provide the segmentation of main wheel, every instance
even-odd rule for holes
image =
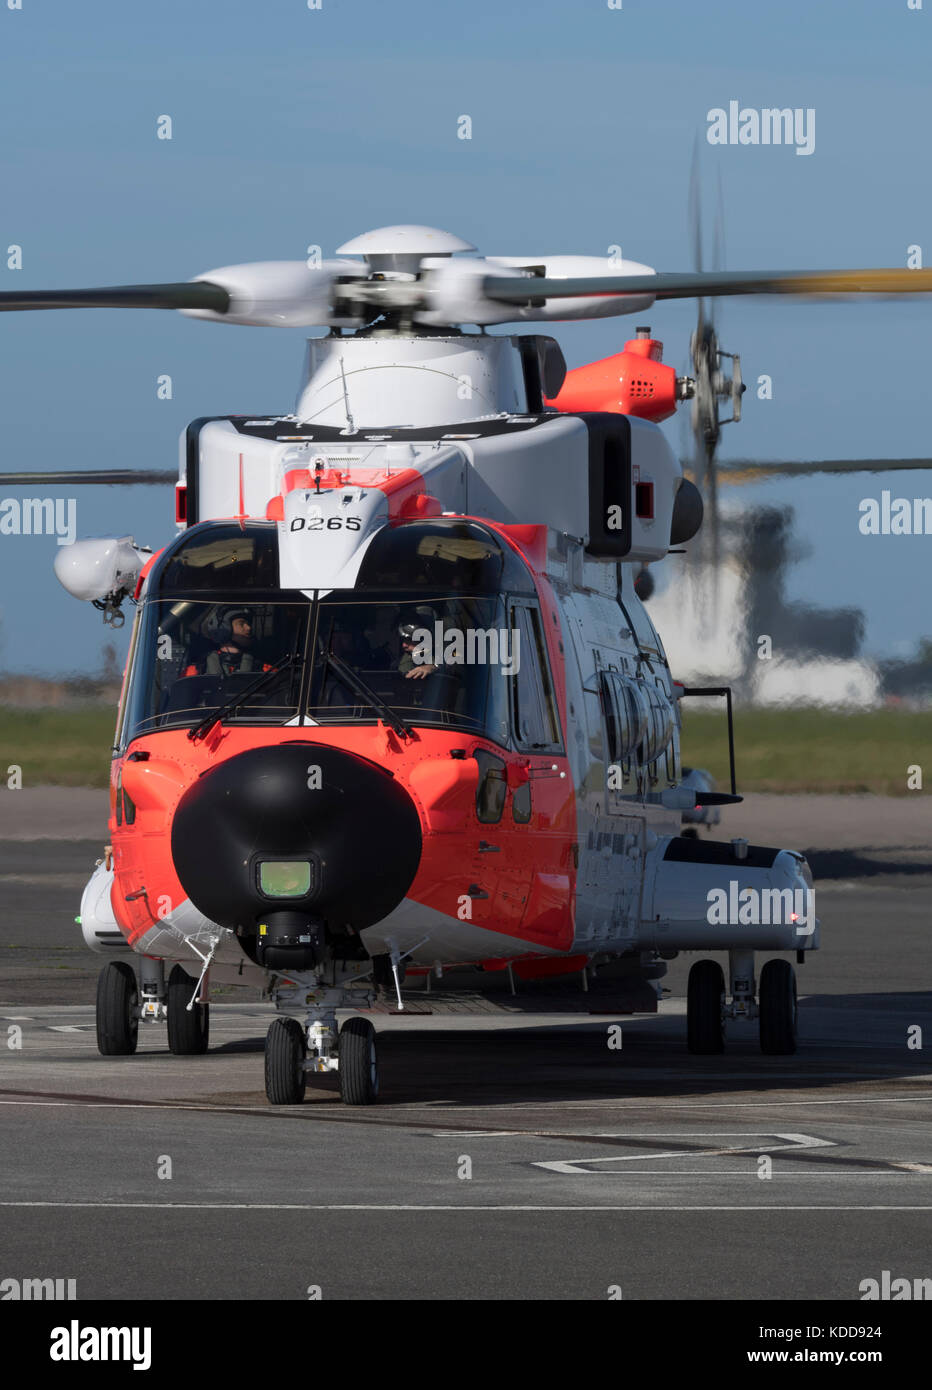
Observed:
[[[707,959],[696,963],[691,967],[688,978],[687,1007],[687,1027],[688,1049],[690,1053],[706,1055],[721,1053],[724,1049],[724,1010],[725,982],[722,968],[715,960]]]
[[[190,1012],[187,1007],[192,998],[196,983],[185,971],[181,965],[175,965],[170,973],[167,989],[167,1012],[168,1042],[171,1052],[177,1055],[197,1055],[207,1051],[209,1034],[209,1005],[196,1003]]]
[[[270,1026],[265,1042],[265,1089],[268,1100],[272,1105],[299,1104],[305,1097],[306,1077],[304,1066],[307,1051],[305,1031],[294,1018],[276,1018]]]
[[[138,1037],[138,989],[134,970],[125,961],[109,962],[101,972],[98,979],[96,1005],[96,1025],[98,1050],[103,1055],[129,1055],[136,1052]]]
[[[377,1098],[379,1085],[375,1031],[370,1021],[354,1015],[345,1022],[338,1035],[339,1077],[342,1101],[349,1105],[366,1105],[374,1103]]]
[[[786,959],[776,958],[766,962],[761,971],[758,996],[760,1046],[763,1053],[770,1055],[791,1055],[797,1051],[797,995],[795,970]]]

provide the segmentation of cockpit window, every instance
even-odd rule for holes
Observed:
[[[279,582],[278,546],[275,523],[252,523],[221,525],[207,523],[184,532],[160,559],[150,585],[150,593],[167,591],[277,589]]]
[[[387,600],[360,601],[357,591],[330,594],[319,603],[307,712],[315,722],[328,723],[380,717],[371,699],[389,706],[409,724],[456,728],[508,744],[508,660],[503,601],[496,596],[410,594]],[[362,688],[348,678],[347,671],[363,682]]]
[[[476,594],[500,593],[504,590],[533,593],[533,585],[528,570],[511,549],[488,528],[479,523],[455,519],[439,519],[431,522],[418,521],[387,527],[376,534],[364,555],[355,588],[385,590],[418,588]]]
[[[513,662],[503,600],[496,596],[410,594],[387,600],[361,601],[355,591],[337,591],[314,603],[300,595],[290,601],[257,601],[253,598],[183,598],[148,600],[140,618],[122,728],[123,741],[169,727],[190,727],[243,691],[244,703],[224,714],[224,721],[283,725],[302,714],[318,724],[368,722],[385,718],[387,706],[409,724],[457,729],[509,745],[508,684]]]
[[[510,702],[518,667],[509,595],[533,595],[533,580],[520,558],[486,526],[458,518],[390,525],[375,535],[364,557],[355,588],[314,595],[279,588],[277,533],[272,522],[205,523],[181,534],[153,567],[135,640],[119,743],[160,729],[198,726],[211,710],[224,708],[223,722],[282,725],[302,719],[321,724],[371,722],[395,715],[407,724],[458,729],[508,747],[513,740]],[[523,692],[537,703],[526,733],[530,747],[550,746],[559,737],[548,670],[533,678],[532,669],[540,659],[539,621],[525,613]],[[242,704],[229,705],[243,691]]]
[[[161,728],[196,725],[208,712],[258,681],[263,674],[270,674],[231,717],[282,724],[297,714],[310,608],[308,601],[258,603],[246,600],[201,601],[183,598],[147,602],[136,641],[124,729],[129,739]]]

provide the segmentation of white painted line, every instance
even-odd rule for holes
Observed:
[[[771,1144],[763,1142],[750,1146],[734,1146],[685,1152],[681,1149],[650,1154],[638,1153],[629,1155],[594,1157],[588,1156],[572,1160],[546,1161],[536,1161],[531,1165],[562,1174],[592,1176],[593,1172],[590,1165],[675,1158],[682,1159],[694,1159],[751,1153],[769,1155],[775,1152],[836,1146],[834,1142],[805,1135],[782,1135],[762,1132],[758,1137],[763,1141],[774,1138],[791,1140],[791,1143]]]
[[[878,1104],[898,1102],[932,1102],[932,1092],[918,1096],[892,1096],[855,1099],[844,1098],[820,1100],[804,1100],[777,1102],[768,1100],[723,1102],[689,1101],[668,1102],[652,1096],[643,1099],[630,1101],[612,1100],[595,1100],[588,1102],[524,1102],[519,1099],[500,1104],[501,1108],[518,1111],[592,1109],[662,1109],[685,1110],[699,1108],[780,1108],[813,1105],[841,1105]],[[480,1112],[486,1114],[495,1109],[494,1105],[481,1106],[439,1102],[429,1102],[432,1112],[448,1109],[456,1113]],[[427,1109],[427,1103],[398,1103],[391,1108],[396,1111]],[[932,1075],[915,1078],[918,1082],[932,1082]]]
[[[506,1131],[498,1130],[486,1131],[470,1130],[460,1131],[449,1130],[434,1132],[431,1137],[442,1138],[464,1137],[469,1138],[500,1137],[520,1137],[531,1138],[538,1137],[545,1138],[550,1136],[538,1132],[518,1130]]]
[[[49,1030],[53,1031],[69,1033],[82,1033],[85,1031],[89,1031],[90,1025],[46,1025]]]
[[[723,1205],[694,1206],[688,1205],[665,1206],[654,1203],[643,1205],[619,1204],[571,1204],[557,1205],[535,1204],[385,1204],[363,1203],[322,1204],[274,1203],[190,1203],[90,1201],[80,1202],[44,1201],[0,1201],[0,1208],[29,1208],[178,1211],[207,1210],[414,1212],[453,1212],[506,1211],[527,1213],[628,1211],[659,1212],[764,1212],[815,1211],[838,1212],[872,1211],[932,1212],[932,1203],[919,1205],[824,1205],[818,1204],[795,1206],[779,1204]]]
[[[13,1021],[33,1021],[33,1016],[19,1015],[3,1015],[1,1016],[4,1020]]]
[[[568,1134],[562,1130],[500,1130],[478,1131],[470,1130],[458,1131],[448,1130],[435,1132],[431,1137],[505,1137],[518,1136],[532,1138],[564,1137],[570,1140],[580,1137],[599,1138],[678,1138],[687,1139],[728,1136],[741,1137],[756,1137],[762,1134],[773,1135],[774,1131],[731,1131],[715,1129],[711,1131],[682,1130],[672,1131],[632,1131],[628,1130],[596,1131],[581,1130],[573,1134]],[[833,1142],[813,1138],[809,1136],[788,1134],[775,1136],[804,1142],[810,1147]]]

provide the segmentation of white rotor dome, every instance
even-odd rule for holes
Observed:
[[[399,224],[369,231],[347,241],[337,251],[337,255],[356,254],[364,256],[374,271],[392,271],[416,274],[424,257],[433,256],[449,256],[455,252],[472,251],[476,249],[472,244],[449,232],[418,224]]]

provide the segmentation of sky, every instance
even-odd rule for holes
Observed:
[[[459,233],[488,255],[607,254],[611,246],[660,270],[692,270],[687,188],[697,133],[708,224],[721,177],[729,270],[904,265],[912,245],[932,267],[932,194],[927,143],[932,117],[932,1],[832,0],[762,4],[649,0],[544,0],[518,5],[359,0],[196,0],[20,0],[0,0],[0,290],[183,280],[223,264],[304,257],[312,244],[329,256],[342,241],[372,227],[416,221]],[[303,355],[303,331],[197,324],[172,313],[100,310],[3,315],[0,321],[0,469],[176,466],[178,432],[197,415],[284,412],[293,408]],[[773,459],[925,456],[930,450],[928,391],[932,302],[815,304],[760,298],[720,301],[716,315],[723,347],[741,354],[747,389],[743,422],[724,431],[721,456]],[[907,656],[932,629],[927,599],[932,536],[861,536],[858,503],[889,488],[896,496],[932,496],[932,480],[922,473],[781,481],[726,492],[727,508],[765,500],[795,507],[801,558],[787,575],[788,598],[864,609],[869,656]],[[95,671],[111,634],[95,611],[68,596],[53,577],[54,536],[0,535],[0,671]],[[78,536],[128,534],[156,548],[173,536],[172,490],[75,488]],[[709,145],[707,112],[735,101],[745,108],[789,107],[815,111],[812,154],[785,146]],[[634,318],[553,326],[571,367],[622,349]],[[678,301],[639,315],[665,343],[665,359],[685,371],[696,306]],[[172,375],[173,399],[157,399],[157,377]],[[472,140],[457,139],[458,117],[471,116]],[[772,377],[772,400],[757,399],[760,375]],[[677,419],[664,426],[675,448],[685,437]],[[157,139],[157,121],[171,116],[172,140]],[[9,246],[22,247],[22,269],[8,268]],[[4,489],[5,496],[51,495],[49,490]]]

